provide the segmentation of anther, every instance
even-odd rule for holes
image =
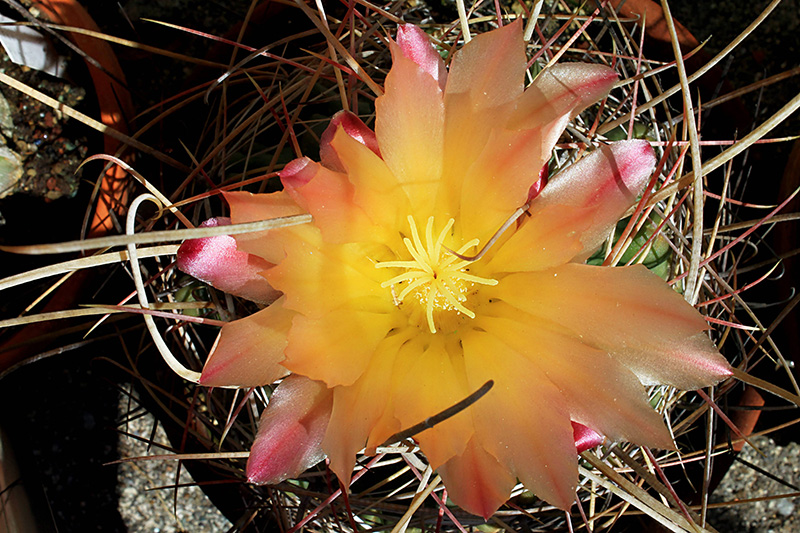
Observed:
[[[474,275],[463,271],[474,260],[461,255],[480,243],[477,239],[470,240],[455,252],[443,244],[450,233],[455,221],[451,218],[434,240],[434,217],[428,218],[425,230],[425,243],[423,244],[414,218],[409,215],[408,220],[411,232],[411,238],[404,238],[403,242],[413,260],[388,261],[375,264],[375,268],[401,268],[407,271],[381,283],[381,288],[391,287],[393,298],[396,304],[402,303],[405,297],[415,291],[424,308],[429,329],[433,334],[437,331],[434,316],[434,310],[453,310],[473,319],[476,315],[462,303],[466,301],[467,284],[497,285],[497,280]],[[395,285],[406,284],[399,293],[395,295]],[[450,252],[443,257],[442,250]]]

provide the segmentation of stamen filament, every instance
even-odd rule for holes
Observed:
[[[433,227],[434,217],[430,216],[428,219],[426,229],[426,241],[427,245],[426,248],[429,260],[432,265],[438,262],[438,255],[434,255],[435,244],[433,240]]]
[[[433,269],[429,262],[425,260],[421,253],[419,252],[419,248],[415,249],[412,244],[410,239],[404,238],[404,243],[414,259],[416,260],[417,264],[416,268],[419,268],[429,273],[429,274],[433,274]],[[416,236],[416,237],[418,241],[418,236]],[[420,246],[421,249],[421,243]]]
[[[417,299],[423,305],[428,328],[433,335],[437,332],[434,311],[454,311],[470,318],[475,318],[475,313],[464,305],[473,284],[482,285],[497,285],[497,280],[478,276],[464,271],[471,265],[470,258],[462,256],[469,249],[479,245],[479,239],[473,239],[464,244],[455,253],[443,243],[450,236],[455,220],[450,218],[434,241],[434,217],[428,217],[425,230],[425,243],[423,243],[413,216],[407,216],[412,238],[404,237],[403,242],[413,260],[386,261],[375,264],[376,268],[401,268],[407,271],[381,283],[382,288],[391,287],[394,303],[399,306],[410,293],[416,292]],[[399,295],[395,295],[395,285],[403,285]]]
[[[485,278],[465,273],[459,273],[458,278],[474,283],[491,286],[494,286],[498,284],[498,281],[494,279]]]
[[[382,282],[380,287],[385,288],[391,286],[404,281],[413,280],[425,277],[425,274],[420,272],[412,272],[414,271],[401,274],[389,280]]]
[[[471,318],[475,318],[475,313],[465,307],[458,301],[450,290],[442,286],[442,284],[438,281],[434,284],[440,289],[439,291],[451,305],[457,309],[457,310]]]
[[[418,261],[386,261],[384,262],[376,263],[374,266],[377,268],[414,268],[418,267]]]
[[[434,300],[429,293],[426,308],[426,315],[429,328],[431,333],[434,334],[437,332],[435,325],[433,318],[433,314]]]

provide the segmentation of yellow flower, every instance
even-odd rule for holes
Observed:
[[[644,385],[667,384],[688,390],[710,385],[730,375],[730,368],[704,333],[705,319],[658,278],[643,267],[607,268],[583,264],[646,185],[656,161],[648,143],[636,141],[601,147],[560,173],[540,193],[539,173],[570,118],[609,92],[617,77],[610,68],[586,64],[563,64],[542,72],[525,91],[526,55],[519,23],[478,36],[455,55],[448,72],[420,29],[404,25],[391,46],[393,65],[378,101],[374,133],[351,113],[339,113],[321,139],[321,164],[304,157],[289,164],[281,174],[284,191],[266,195],[226,193],[234,224],[310,212],[313,224],[236,237],[238,249],[272,265],[260,274],[281,296],[263,311],[224,326],[200,381],[207,385],[259,386],[288,375],[267,407],[248,467],[251,481],[272,483],[295,475],[327,454],[331,469],[347,484],[358,453],[460,401],[491,379],[495,387],[471,407],[415,437],[433,467],[441,473],[453,501],[472,513],[488,517],[506,500],[517,479],[545,500],[566,510],[574,500],[577,477],[576,440],[598,443],[597,435],[663,448],[674,446],[660,415],[650,407]]]

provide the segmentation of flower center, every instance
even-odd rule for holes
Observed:
[[[412,238],[405,237],[403,241],[412,259],[404,261],[388,261],[377,263],[375,268],[401,268],[407,271],[382,283],[381,288],[391,287],[395,303],[399,305],[408,295],[413,293],[424,307],[428,326],[432,334],[437,331],[434,319],[434,310],[443,310],[454,311],[475,319],[475,313],[464,306],[468,293],[474,284],[489,285],[496,285],[498,280],[476,276],[467,272],[471,262],[460,258],[446,249],[443,242],[449,234],[455,222],[451,217],[436,239],[433,238],[434,217],[428,217],[425,235],[427,242],[423,245],[413,216],[408,216]],[[462,255],[469,249],[479,244],[479,239],[473,239],[457,250],[456,254]],[[396,286],[401,287],[399,294],[395,294]]]

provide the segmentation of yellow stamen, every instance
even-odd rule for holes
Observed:
[[[426,319],[431,334],[437,331],[434,316],[434,310],[454,310],[470,318],[475,318],[475,313],[463,305],[467,298],[466,294],[472,284],[497,285],[497,280],[474,275],[463,271],[473,263],[457,257],[480,243],[476,238],[461,246],[454,255],[444,243],[445,239],[449,236],[455,221],[450,219],[434,241],[434,217],[429,217],[426,225],[424,246],[413,216],[409,216],[408,220],[411,232],[411,238],[404,238],[403,242],[413,260],[388,261],[375,264],[375,268],[402,268],[408,270],[380,284],[382,288],[391,287],[396,304],[402,303],[405,297],[416,290],[420,302],[424,304]],[[394,296],[394,285],[407,283],[398,295]],[[443,256],[443,250],[448,251]]]

